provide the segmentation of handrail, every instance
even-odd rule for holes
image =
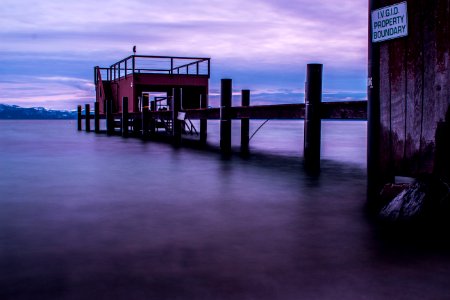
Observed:
[[[116,80],[128,76],[129,74],[142,73],[169,74],[173,75],[175,72],[178,74],[202,76],[210,76],[210,58],[171,56],[132,55],[131,55],[113,64],[108,68],[99,68],[109,70],[108,75],[108,80]],[[144,66],[140,67],[139,64],[145,63],[141,61],[136,61],[137,58],[141,58],[151,60],[163,59],[168,61],[154,61],[155,68],[149,68]],[[196,66],[195,71],[190,73],[190,66]],[[180,64],[180,60],[189,60],[189,63]],[[179,71],[185,68],[186,70],[185,74]],[[203,70],[200,69],[201,66],[204,66]]]
[[[189,128],[189,133],[192,133],[194,130],[194,133],[198,136],[199,134],[191,120],[189,118],[185,118],[184,122],[185,126],[187,125],[188,130]],[[190,126],[187,124],[186,119],[189,122]]]

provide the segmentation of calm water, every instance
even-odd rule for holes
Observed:
[[[381,236],[364,214],[365,194],[366,122],[323,122],[322,171],[318,178],[307,177],[302,168],[302,122],[270,122],[251,140],[253,154],[248,160],[236,155],[224,160],[218,153],[183,148],[176,149],[167,144],[78,132],[74,121],[0,121],[0,299],[442,299],[449,298],[450,259],[447,251],[420,246],[396,243]],[[209,139],[212,144],[218,144],[217,123],[211,122]],[[256,120],[251,126],[255,129],[261,122]],[[238,134],[234,138],[234,146],[238,147]]]

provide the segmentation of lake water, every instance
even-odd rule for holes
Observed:
[[[214,151],[172,147],[167,144],[76,131],[76,121],[0,121],[0,299],[444,299],[449,297],[450,257],[446,249],[399,242],[383,236],[366,216],[366,122],[324,121],[322,128],[322,171],[318,177],[310,177],[304,172],[302,159],[303,123],[299,121],[270,121],[251,139],[251,157],[245,158],[236,154],[227,159]],[[209,141],[214,147],[219,144],[218,122],[209,122]],[[232,145],[238,147],[239,127],[235,125]],[[253,132],[263,121],[252,121]]]

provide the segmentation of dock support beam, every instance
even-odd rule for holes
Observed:
[[[85,128],[86,132],[90,132],[90,106],[89,104],[85,104]]]
[[[106,105],[106,116],[107,130],[107,134],[110,135],[114,134],[114,118],[112,113],[113,109],[112,105],[113,105],[112,101],[111,100],[107,100],[105,101]]]
[[[122,135],[123,137],[127,137],[128,135],[128,130],[129,126],[128,121],[129,117],[128,112],[128,97],[123,97],[122,100]]]
[[[322,78],[323,64],[307,64],[307,74],[305,90],[305,110],[304,133],[304,162],[306,171],[312,173],[320,173],[321,131],[321,114],[320,110],[322,95]]]
[[[182,123],[181,122],[178,118],[178,114],[181,109],[181,105],[182,89],[180,88],[174,88],[173,99],[173,114],[172,119],[173,141],[175,146],[177,146],[181,145],[182,132],[181,127]]]
[[[83,106],[79,105],[77,107],[77,127],[78,131],[81,131],[82,129],[82,107]]]
[[[221,79],[221,96],[220,119],[220,147],[222,152],[226,154],[231,153],[231,126],[232,122],[229,113],[229,109],[232,105],[232,79]]]
[[[250,126],[249,118],[242,118],[241,121],[241,152],[245,153],[249,151],[249,132]],[[250,106],[250,90],[242,90],[241,93],[241,106],[245,107]]]
[[[99,102],[95,102],[94,105],[94,129],[95,133],[99,133],[100,131],[100,113],[99,108],[100,110]]]
[[[145,140],[148,136],[149,130],[149,98],[148,94],[144,94],[143,98],[142,99],[142,111],[141,115],[142,125],[142,136]]]

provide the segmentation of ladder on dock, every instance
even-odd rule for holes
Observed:
[[[156,129],[164,129],[167,135],[172,135],[173,131],[173,120],[160,117],[159,116],[156,120]]]

